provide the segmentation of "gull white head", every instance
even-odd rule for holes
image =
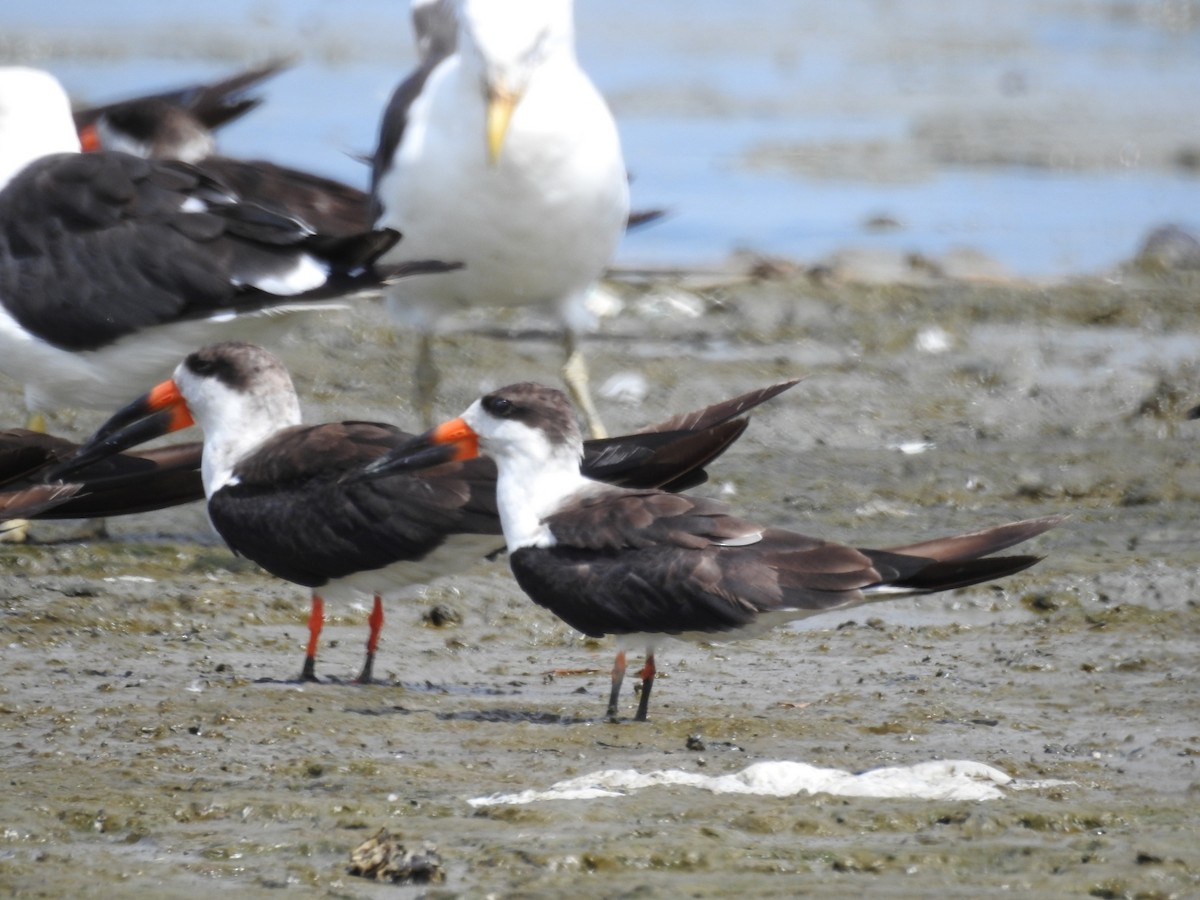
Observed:
[[[80,151],[80,146],[66,93],[57,80],[47,72],[27,67],[0,67],[0,189],[31,162],[49,154]]]
[[[513,112],[530,86],[534,74],[551,62],[558,61],[574,65],[573,7],[571,0],[521,0],[517,3],[498,0],[462,0],[459,9],[459,51],[465,65],[478,71],[487,100],[487,137],[489,154],[493,162],[498,159]]]

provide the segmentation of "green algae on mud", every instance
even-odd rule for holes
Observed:
[[[1200,315],[1188,280],[1143,278],[1138,283],[860,288],[795,280],[695,288],[706,314],[680,320],[636,302],[663,284],[623,285],[626,310],[588,344],[598,385],[614,374],[638,373],[649,388],[643,405],[604,402],[611,429],[623,430],[797,373],[807,381],[763,410],[702,489],[767,522],[878,547],[1055,511],[1072,517],[1032,545],[1044,562],[1002,584],[820,617],[753,642],[662,647],[653,721],[643,726],[603,720],[612,645],[582,638],[522,597],[501,563],[485,563],[390,606],[377,666],[382,686],[349,685],[361,659],[366,609],[333,606],[317,664],[325,684],[297,684],[309,597],[224,552],[196,507],[110,522],[110,542],[71,542],[69,524],[36,532],[44,544],[0,548],[0,742],[7,790],[0,804],[0,883],[14,896],[160,896],[229,888],[253,897],[286,888],[313,896],[664,896],[924,895],[969,890],[975,895],[1185,896],[1200,891],[1199,723],[1200,549],[1194,539],[1200,488],[1196,435],[1170,411],[1199,398]],[[808,797],[737,797],[665,787],[616,798],[475,809],[470,798],[534,788],[609,767],[733,773],[758,760],[789,759],[851,770],[953,758],[978,759],[1021,779],[1061,782],[986,803]],[[397,376],[408,342],[391,334],[379,309],[368,304],[324,327],[309,326],[284,344],[308,417],[416,421]],[[451,343],[475,362],[449,375],[443,412],[457,412],[487,384],[553,376],[553,336],[515,315],[516,340],[495,339],[496,321],[464,318]],[[448,868],[446,884],[430,889],[383,887],[347,875],[348,852],[383,825],[406,841],[435,841]],[[104,417],[59,417],[54,429],[81,436]],[[458,614],[432,628],[428,614],[441,604]],[[935,326],[950,338],[927,346],[917,338]],[[7,414],[18,421],[21,397],[12,390]]]

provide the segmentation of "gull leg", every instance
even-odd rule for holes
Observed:
[[[315,674],[315,659],[320,634],[323,627],[324,617],[324,606],[323,599],[314,592],[311,598],[311,606],[308,626],[310,635],[305,660],[300,678],[301,681],[309,681],[314,682],[318,680]]]
[[[564,333],[563,347],[565,360],[562,372],[564,382],[573,401],[582,414],[591,437],[597,439],[607,437],[607,433],[601,421],[591,396],[588,371],[586,361],[578,345],[578,337],[572,329],[567,328]]]
[[[626,652],[622,650],[617,653],[613,666],[611,676],[612,684],[609,702],[606,715],[611,719],[616,719],[618,708],[618,699],[626,668]]]
[[[365,661],[361,672],[357,679],[359,684],[372,684],[373,664],[381,630],[384,623],[384,615],[381,596],[377,592],[374,596],[374,603],[372,611],[368,619],[368,623],[370,628]]]
[[[640,673],[642,680],[642,686],[637,713],[634,721],[647,721],[648,705],[652,687],[656,673],[655,661],[653,652],[649,652],[646,657],[645,663]]]
[[[422,330],[418,336],[417,360],[414,379],[417,396],[417,406],[425,428],[431,428],[434,424],[434,405],[440,380],[433,353],[433,334]]]

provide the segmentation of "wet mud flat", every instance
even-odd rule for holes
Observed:
[[[521,596],[501,559],[437,583],[390,607],[376,670],[384,684],[357,687],[367,609],[330,607],[315,686],[298,684],[309,598],[230,555],[210,533],[198,506],[112,522],[107,543],[71,541],[72,524],[43,525],[33,545],[0,547],[0,775],[0,887],[13,896],[186,896],[209,890],[325,897],[561,897],[922,895],[968,890],[975,896],[1183,897],[1200,892],[1200,669],[1198,424],[1182,417],[1200,398],[1200,314],[1194,277],[1157,275],[1049,286],[931,284],[864,288],[808,281],[659,280],[614,286],[621,308],[588,344],[610,426],[619,431],[787,376],[810,376],[762,412],[702,489],[767,522],[876,547],[1056,511],[1072,518],[1033,544],[1046,561],[1003,584],[827,615],[752,642],[663,648],[649,724],[603,719],[613,645],[583,639]],[[722,795],[676,785],[593,799],[475,807],[472,799],[533,789],[607,769],[731,774],[763,760],[789,760],[854,771],[944,759],[977,760],[1032,786],[988,801]],[[310,420],[352,417],[414,423],[405,389],[410,349],[370,302],[299,328],[282,346]],[[538,321],[463,319],[442,348],[449,367],[445,413],[455,413],[483,388],[525,378],[554,379],[557,347]],[[384,826],[408,845],[436,842],[446,867],[443,884],[399,887],[348,876],[349,852]],[[60,413],[53,430],[82,436],[101,415]],[[19,390],[2,399],[9,422],[21,421]],[[436,606],[458,613],[439,627]]]

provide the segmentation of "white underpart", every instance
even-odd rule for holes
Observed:
[[[580,474],[582,442],[551,445],[545,434],[515,421],[498,419],[485,412],[478,400],[461,416],[479,436],[481,447],[495,460],[497,467],[497,500],[505,541],[510,552],[522,547],[552,547],[556,541],[544,521],[545,517],[559,509],[566,500],[583,490],[596,489],[597,483]]]
[[[713,545],[724,547],[740,547],[749,546],[758,543],[762,540],[762,531],[756,531],[742,536],[719,540],[712,541]]]
[[[206,213],[209,209],[208,204],[203,200],[197,197],[189,196],[184,201],[179,208],[181,212],[188,213]]]
[[[53,153],[79,152],[80,146],[66,93],[54,77],[40,70],[23,67],[1,67],[0,72],[0,189],[32,161]]]
[[[292,267],[284,271],[271,272],[255,278],[242,280],[234,278],[232,282],[236,285],[248,285],[278,296],[293,296],[321,288],[329,278],[329,266],[308,254],[298,254]]]
[[[344,304],[332,303],[285,304],[249,313],[223,311],[207,319],[187,320],[143,329],[95,351],[73,351],[61,349],[25,332],[0,304],[0,363],[6,373],[24,382],[27,408],[36,411],[66,406],[110,409],[128,401],[140,392],[169,376],[179,359],[201,346],[235,338],[252,342],[278,333],[280,315],[343,308]]]
[[[376,191],[383,210],[376,226],[400,229],[405,238],[383,259],[387,263],[433,258],[463,262],[464,269],[432,276],[413,276],[387,291],[390,314],[410,328],[430,331],[441,314],[474,306],[541,305],[555,311],[576,331],[591,320],[582,301],[613,255],[628,216],[628,184],[615,123],[602,98],[575,60],[569,0],[544,0],[520,4],[468,1],[460,5],[459,51],[439,64],[411,109],[403,141]],[[487,156],[485,81],[523,93],[515,109],[498,161],[492,165]]]
[[[317,591],[325,600],[342,599],[357,595],[371,596],[378,592],[385,599],[398,597],[414,586],[426,585],[441,577],[459,573],[482,561],[489,555],[502,548],[503,539],[496,535],[453,534],[420,560],[395,562],[380,569],[362,571],[331,582]]]

